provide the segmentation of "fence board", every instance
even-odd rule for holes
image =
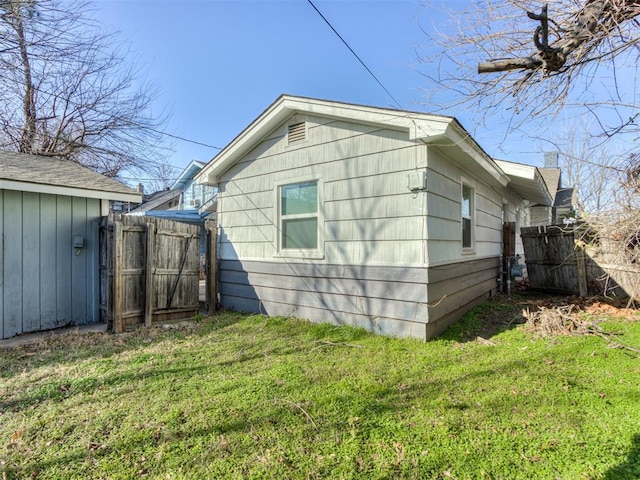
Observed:
[[[145,288],[145,301],[144,324],[148,327],[152,325],[153,317],[152,305],[153,285],[153,275],[152,273],[154,269],[153,257],[152,253],[155,247],[155,241],[156,227],[154,223],[150,222],[147,225],[146,251],[145,252],[146,257]]]
[[[113,330],[118,333],[124,331],[123,311],[122,284],[123,278],[122,274],[123,262],[122,260],[123,256],[124,242],[123,227],[121,222],[114,222],[113,228],[114,252],[114,264],[113,273],[114,271],[113,288],[114,297],[113,304]]]

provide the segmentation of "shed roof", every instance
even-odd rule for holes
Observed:
[[[261,114],[222,150],[197,174],[195,179],[197,183],[213,185],[217,184],[221,175],[271,131],[295,113],[299,113],[346,120],[362,124],[374,125],[407,132],[410,139],[422,141],[427,144],[443,148],[456,148],[467,164],[467,168],[475,170],[476,174],[506,186],[509,180],[505,174],[454,117],[444,116],[386,108],[368,106],[289,95],[281,95]]]
[[[97,173],[85,167],[74,162],[53,157],[48,157],[0,150],[0,189],[24,191],[81,197],[136,202],[141,202],[142,194],[113,179]]]

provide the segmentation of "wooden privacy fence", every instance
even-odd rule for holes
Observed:
[[[103,220],[100,231],[101,319],[107,323],[109,330],[118,333],[137,325],[149,326],[155,323],[192,317],[200,311],[200,226],[149,217],[123,215]],[[206,298],[213,293],[212,299],[204,298],[207,306],[215,307],[215,267],[215,262],[206,262],[209,277]],[[215,230],[209,236],[215,246]]]
[[[585,225],[552,225],[537,227],[527,227],[520,229],[524,247],[529,284],[531,289],[582,295],[613,295],[629,297],[636,300],[640,299],[640,267],[623,259],[619,252],[625,249],[625,242],[614,242],[605,238],[599,240],[597,246],[585,242]]]
[[[576,246],[573,228],[559,225],[549,225],[551,226],[529,227],[521,228],[521,234],[525,255],[525,260],[530,288],[552,292],[587,295],[585,262],[582,250]]]

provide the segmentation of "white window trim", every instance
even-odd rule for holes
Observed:
[[[463,254],[472,254],[476,252],[476,225],[477,211],[476,207],[477,199],[475,182],[472,181],[464,177],[461,177],[460,186],[460,202],[461,200],[460,209],[460,227],[461,225],[460,235]],[[470,207],[471,225],[471,247],[464,247],[463,242],[463,233],[464,225],[462,213],[463,194],[464,186],[467,186],[471,191],[471,203]]]
[[[275,240],[276,252],[273,257],[280,258],[324,259],[324,237],[323,178],[316,176],[305,176],[282,180],[274,183],[275,207]],[[286,186],[311,182],[316,182],[317,186],[317,194],[318,206],[316,214],[317,218],[317,249],[284,249],[282,246],[282,226],[281,203],[281,187]],[[310,218],[309,214],[287,216],[287,218]]]

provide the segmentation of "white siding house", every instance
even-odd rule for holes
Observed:
[[[219,266],[220,303],[223,307],[272,315],[293,315],[314,321],[361,326],[378,333],[427,339],[434,336],[496,290],[504,221],[526,221],[526,202],[521,193],[508,187],[510,180],[503,170],[485,153],[454,118],[282,95],[208,164],[196,177],[197,182],[218,186]]]

